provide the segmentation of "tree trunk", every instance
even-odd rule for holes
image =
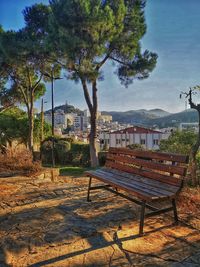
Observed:
[[[190,153],[190,171],[192,183],[193,186],[197,186],[199,183],[197,173],[197,162],[196,158],[200,145],[200,110],[196,110],[198,111],[199,123],[199,129],[196,143],[193,145]]]
[[[91,121],[90,120],[91,126],[91,128],[89,137],[90,147],[90,153],[91,167],[97,167],[98,165],[98,160],[97,141],[97,131],[96,127],[97,109],[97,86],[96,81],[95,79],[92,83],[92,100],[91,100],[88,89],[87,85],[86,80],[85,78],[81,78],[85,99],[89,109],[90,113]]]
[[[90,142],[90,155],[91,163],[91,167],[97,167],[98,165],[98,156],[97,145],[97,141],[96,124],[96,120],[97,112],[93,111],[91,114],[91,122],[90,120],[91,125],[90,136],[89,138]]]
[[[28,135],[28,146],[29,150],[33,155],[34,147],[33,149],[34,143],[34,138],[33,134],[34,128],[34,115],[33,104],[33,100],[32,98],[30,105],[30,107],[28,113],[29,128]]]

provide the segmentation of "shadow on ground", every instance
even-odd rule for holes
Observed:
[[[198,229],[190,225],[182,224],[179,226],[171,226],[172,218],[162,217],[147,220],[145,230],[149,233],[143,237],[138,237],[138,220],[139,208],[132,203],[103,191],[92,193],[92,202],[86,203],[87,183],[87,179],[68,178],[57,181],[57,183],[51,183],[43,181],[29,182],[20,180],[18,190],[11,193],[10,197],[1,197],[0,229],[1,237],[0,266],[30,266],[34,267],[43,266],[148,266],[178,266],[184,263],[198,264],[198,254],[200,247],[200,233]]]

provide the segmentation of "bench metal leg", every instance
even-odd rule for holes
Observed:
[[[174,220],[177,225],[178,223],[178,217],[176,203],[175,199],[172,199],[172,204],[174,215]]]
[[[143,236],[144,221],[145,215],[146,202],[142,202],[141,210],[140,219],[139,234],[139,236]]]
[[[87,201],[90,202],[91,201],[90,198],[90,191],[92,179],[92,177],[90,177],[89,180],[88,190],[87,197]]]

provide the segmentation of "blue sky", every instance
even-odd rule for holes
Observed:
[[[185,104],[184,100],[179,99],[180,90],[187,91],[190,86],[200,84],[200,0],[147,0],[146,12],[147,32],[142,41],[142,45],[143,49],[148,49],[157,53],[159,57],[157,67],[151,75],[149,79],[142,81],[136,81],[127,88],[124,88],[113,73],[113,68],[109,63],[104,69],[104,81],[99,83],[99,110],[116,110],[121,111],[144,108],[148,109],[155,108],[161,108],[172,112],[183,111]],[[22,11],[24,7],[38,2],[48,3],[48,0],[39,1],[35,0],[22,0],[18,1],[14,0],[0,0],[0,23],[6,29],[17,29],[23,26],[23,20]],[[82,109],[86,107],[81,86],[64,79],[61,81],[56,82],[55,101],[57,105],[65,103],[65,101]],[[46,108],[50,108],[50,90],[48,89],[44,98],[47,101]],[[36,102],[36,107],[39,107],[40,102]]]

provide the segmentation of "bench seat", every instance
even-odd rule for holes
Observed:
[[[144,177],[139,175],[133,174],[129,174],[125,172],[120,171],[116,171],[112,169],[107,168],[103,168],[93,171],[87,171],[85,175],[96,178],[101,181],[110,185],[118,188],[127,192],[132,195],[133,195],[142,200],[152,201],[153,200],[159,199],[174,198],[179,191],[179,187],[172,185],[167,185],[159,181]]]

